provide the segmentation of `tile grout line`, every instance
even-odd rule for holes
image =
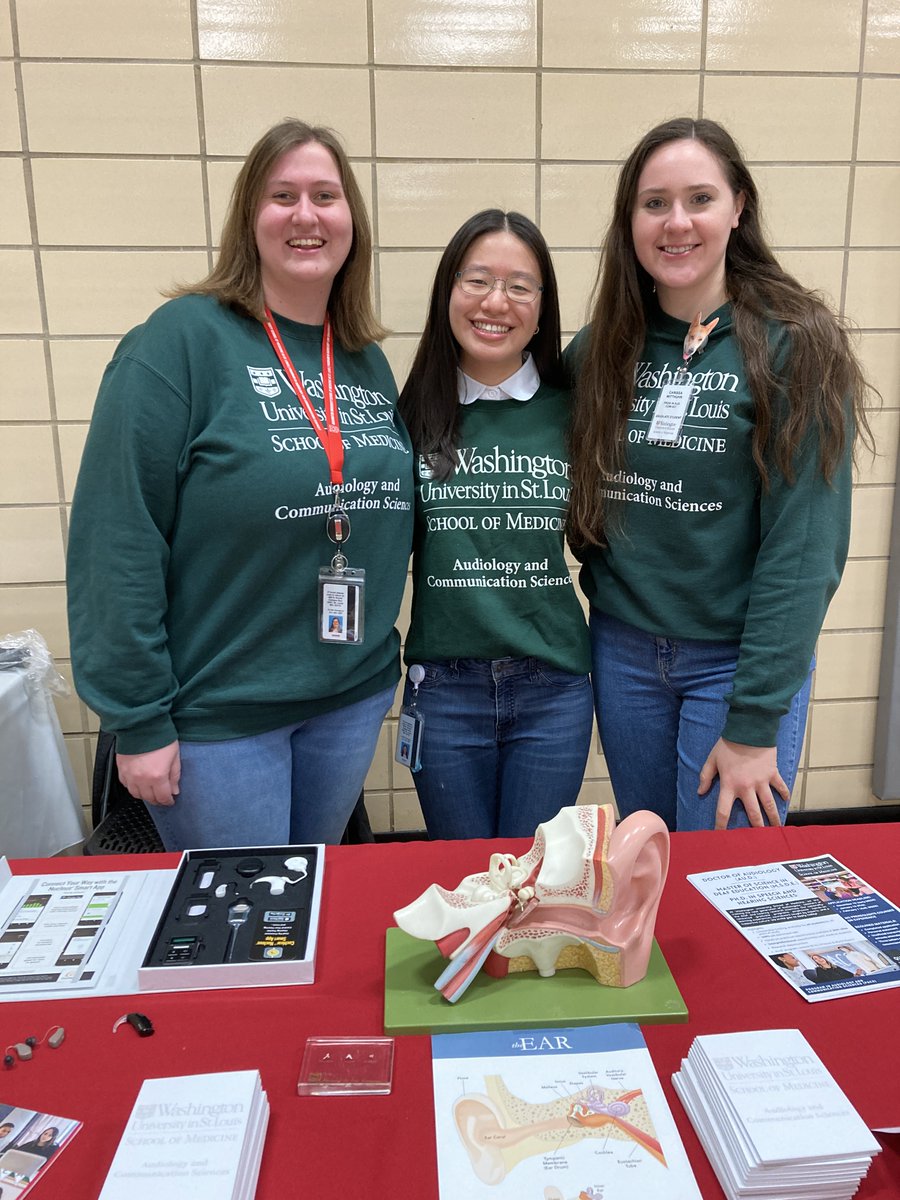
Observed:
[[[702,0],[701,13],[700,67],[699,72],[697,117],[704,117],[705,93],[705,86],[707,71],[707,58],[709,11],[709,0]]]
[[[844,240],[842,251],[841,280],[838,301],[838,312],[844,314],[846,310],[846,301],[849,279],[852,220],[860,121],[861,115],[863,70],[864,64],[868,0],[863,0],[861,15],[860,42],[857,63],[857,79],[854,103],[854,110],[845,211]],[[806,772],[810,767],[812,748],[812,731],[817,705],[827,704],[827,700],[817,698],[817,670],[813,676],[809,708],[808,729],[804,746],[804,782],[801,809],[805,807]],[[817,638],[815,653],[818,662],[819,639]]]
[[[536,23],[535,38],[536,61],[535,66],[535,115],[534,201],[535,223],[540,229],[542,221],[542,189],[544,164],[542,159],[543,137],[543,32],[544,0],[536,0],[535,19]]]
[[[212,271],[214,259],[214,248],[209,180],[209,163],[206,128],[202,67],[200,51],[199,20],[197,9],[197,0],[190,0],[190,10],[195,99],[197,118],[197,127],[203,210],[206,241],[207,269]]]
[[[366,0],[367,71],[369,106],[369,171],[371,199],[370,221],[372,228],[373,261],[372,268],[373,272],[372,287],[377,306],[378,319],[384,324],[383,313],[381,258],[383,249],[380,242],[378,159],[377,101],[375,81],[376,68],[375,59],[375,41],[373,0]],[[390,819],[393,831],[393,809],[391,804]]]

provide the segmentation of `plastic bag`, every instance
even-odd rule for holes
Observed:
[[[30,629],[0,637],[0,669],[23,669],[25,687],[33,709],[52,705],[51,693],[63,696],[70,695],[71,688],[57,670],[45,640],[35,629]]]

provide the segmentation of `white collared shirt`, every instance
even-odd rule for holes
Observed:
[[[487,385],[473,379],[458,368],[458,391],[460,404],[469,405],[480,399],[491,400],[513,399],[524,401],[531,399],[540,388],[540,379],[531,354],[527,353],[522,365],[515,373],[497,385]]]

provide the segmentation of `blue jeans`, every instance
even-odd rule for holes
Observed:
[[[697,795],[700,770],[724,728],[740,644],[659,637],[592,609],[590,620],[594,692],[599,732],[621,818],[643,807],[657,812],[672,830],[713,830],[719,793],[718,777],[705,795]],[[813,669],[780,723],[776,738],[778,768],[789,789],[793,788],[799,764]],[[735,801],[728,828],[745,827],[749,822],[742,802]],[[772,790],[783,822],[788,805]]]
[[[172,807],[147,805],[167,850],[339,842],[364,783],[374,753],[381,726],[394,698],[394,686],[354,704],[260,735],[207,743],[179,743],[182,769],[179,792]]]
[[[420,770],[413,777],[430,837],[447,839],[531,836],[538,825],[577,800],[588,754],[593,723],[592,699],[588,676],[570,674],[533,658],[488,660],[461,659],[423,664],[427,675],[418,690],[417,707],[424,719]],[[407,681],[404,703],[410,704],[414,690]]]

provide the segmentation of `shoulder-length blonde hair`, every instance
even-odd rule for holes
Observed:
[[[255,230],[258,207],[273,166],[284,154],[298,146],[316,142],[326,148],[335,160],[352,218],[353,235],[350,252],[332,284],[328,308],[336,338],[346,350],[356,351],[375,341],[380,341],[387,333],[374,314],[371,280],[372,234],[364,200],[337,134],[328,127],[310,125],[298,119],[287,118],[269,129],[251,149],[235,182],[223,228],[218,259],[208,276],[197,283],[174,288],[170,295],[204,294],[259,320],[263,317],[265,304]]]

